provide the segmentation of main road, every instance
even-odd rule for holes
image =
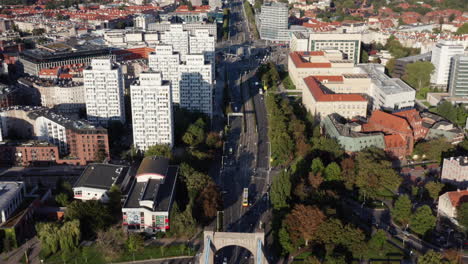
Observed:
[[[222,189],[224,206],[223,230],[230,232],[252,232],[259,227],[268,209],[269,167],[269,152],[267,130],[267,119],[263,96],[259,91],[259,86],[255,74],[259,64],[259,59],[249,58],[249,53],[241,58],[228,58],[219,63],[220,74],[226,73],[226,81],[229,89],[230,101],[234,115],[228,115],[228,131],[225,142],[222,163],[217,180]],[[255,47],[246,21],[243,4],[240,0],[233,0],[229,5],[231,15],[229,40],[218,44],[218,51],[222,50],[231,53],[236,53],[230,47],[242,47],[246,49],[250,47]],[[225,259],[230,263],[238,263],[248,258],[249,252],[239,247],[232,247],[216,252],[216,263],[223,263]],[[242,196],[244,187],[249,189],[249,207],[242,206]]]

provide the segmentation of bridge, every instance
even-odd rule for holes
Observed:
[[[254,258],[256,264],[268,264],[267,258],[265,257],[264,248],[264,232],[246,233],[230,232],[226,232],[204,231],[204,247],[203,252],[200,258],[200,264],[213,264],[216,251],[229,246],[239,246],[244,248],[250,251]]]

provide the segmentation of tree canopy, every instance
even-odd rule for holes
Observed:
[[[428,205],[424,205],[420,207],[419,207],[412,216],[410,224],[411,226],[411,230],[412,230],[416,233],[421,235],[425,235],[428,231],[434,228],[436,223],[436,218],[433,214],[431,209]]]
[[[272,185],[271,184],[270,198],[274,209],[279,210],[283,209],[288,207],[290,196],[291,198],[291,189],[292,187],[290,179],[290,174],[284,171],[274,177]]]
[[[407,195],[400,195],[396,201],[391,213],[393,219],[397,222],[403,225],[405,225],[409,223],[411,218],[411,213],[412,205],[411,201]]]
[[[466,202],[464,203],[462,203],[457,209],[457,219],[461,226],[462,226],[466,229],[468,229],[468,203]]]
[[[440,136],[440,138],[430,140],[417,143],[414,148],[413,153],[419,156],[423,159],[427,160],[442,161],[444,155],[442,155],[455,147],[444,138]]]
[[[468,34],[468,23],[464,23],[462,26],[457,29],[456,34],[459,35]]]
[[[436,113],[447,119],[451,122],[457,125],[462,128],[465,127],[466,121],[468,117],[468,112],[465,107],[464,105],[454,105],[448,101],[444,101],[438,105],[435,110]]]
[[[150,146],[145,152],[145,157],[156,156],[165,158],[170,159],[172,159],[172,151],[169,145],[152,145],[154,146]]]
[[[402,79],[411,86],[417,90],[421,90],[422,88],[429,87],[431,74],[434,72],[435,66],[430,62],[424,61],[418,61],[407,65],[405,70],[405,74]]]
[[[310,206],[299,204],[294,207],[294,209],[285,217],[285,225],[292,239],[292,240],[296,241],[302,239],[307,247],[309,241],[314,238],[315,233],[317,230],[320,224],[322,224],[326,218],[324,214],[321,210],[314,206]]]

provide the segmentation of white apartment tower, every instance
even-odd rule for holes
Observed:
[[[180,78],[180,106],[191,111],[198,111],[206,114],[210,116],[212,115],[212,88],[213,84],[212,75],[212,67],[210,63],[205,60],[204,56],[200,54],[200,55],[186,55],[186,61],[179,66]]]
[[[165,144],[172,147],[174,142],[173,135],[173,118],[171,92],[170,82],[162,80],[162,74],[159,72],[150,71],[141,73],[138,81],[134,84],[130,86],[133,128],[133,134],[134,144],[136,148],[143,151],[147,150],[151,146]]]
[[[436,44],[432,51],[432,55],[431,62],[434,65],[435,69],[431,77],[431,83],[440,86],[447,86],[449,76],[451,61],[454,56],[458,54],[463,54],[464,50],[463,45],[448,41],[443,41]]]
[[[288,7],[286,4],[277,2],[269,2],[265,3],[261,6],[260,23],[260,35],[261,39],[275,41],[281,41],[286,37],[283,35],[287,34],[288,26]]]
[[[92,59],[91,66],[83,71],[87,119],[93,124],[107,126],[109,121],[120,121],[121,123],[125,123],[124,93],[124,84],[123,75],[120,66],[115,64],[109,59]]]
[[[205,56],[205,60],[209,61],[213,66],[215,62],[215,43],[216,41],[215,36],[209,34],[208,30],[198,29],[200,30],[195,30],[195,33],[189,36],[189,54],[202,54]]]
[[[213,76],[212,65],[205,58],[202,54],[191,55],[186,55],[186,61],[181,62],[179,54],[174,52],[172,46],[156,46],[155,53],[149,55],[149,68],[155,71],[161,72],[163,79],[171,82],[172,94],[172,102],[180,105],[180,107],[185,108],[191,111],[198,111],[207,114],[211,116],[212,112],[212,98]]]
[[[148,56],[149,65],[150,69],[162,73],[162,79],[170,81],[171,85],[172,95],[172,102],[176,104],[180,104],[180,94],[179,89],[180,75],[179,70],[180,58],[180,54],[175,52],[172,46],[168,45],[159,45],[155,47],[155,52]]]
[[[181,59],[185,61],[185,55],[189,53],[189,32],[184,30],[183,29],[183,25],[181,24],[173,24],[175,25],[170,25],[170,29],[169,31],[165,31],[161,36],[161,43],[166,45],[170,45],[172,46],[174,51],[179,53],[181,55]]]

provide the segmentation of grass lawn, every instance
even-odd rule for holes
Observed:
[[[166,247],[153,245],[147,246],[141,251],[137,252],[133,255],[133,253],[127,251],[121,254],[121,256],[115,258],[112,262],[121,262],[137,260],[155,259],[159,258],[181,256],[191,256],[195,255],[195,251],[184,245],[174,245]],[[107,263],[97,247],[89,246],[68,254],[62,258],[61,251],[45,259],[44,263],[55,264],[68,263],[72,264],[76,263],[99,264],[103,264]]]

